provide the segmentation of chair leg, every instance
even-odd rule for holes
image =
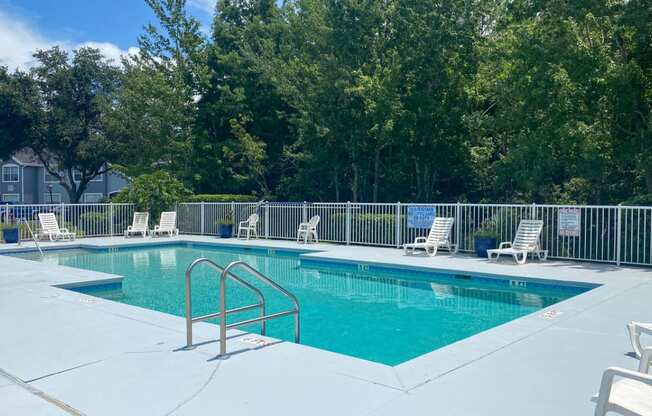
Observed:
[[[319,241],[318,236],[316,231],[314,231],[314,233],[315,243],[319,243]]]
[[[514,253],[514,258],[517,263],[521,265],[525,264],[527,260],[527,252],[524,252],[520,254],[522,254],[522,258],[523,259],[519,260],[518,253]]]
[[[629,334],[632,347],[637,358],[640,359],[641,357],[642,347],[640,339],[641,333],[640,327],[637,326],[634,322],[630,322],[627,327]]]

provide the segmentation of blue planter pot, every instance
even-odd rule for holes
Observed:
[[[493,249],[497,248],[497,238],[491,237],[475,237],[474,240],[475,252],[478,257],[485,258],[487,257],[487,250]]]
[[[5,228],[3,231],[3,238],[5,242],[6,243],[10,244],[14,244],[19,242],[19,229],[17,228]]]
[[[219,237],[224,238],[231,238],[233,233],[233,225],[231,224],[219,224],[218,227],[218,233]]]

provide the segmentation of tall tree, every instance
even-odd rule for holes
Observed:
[[[116,161],[120,158],[123,148],[116,139],[107,120],[115,102],[116,93],[120,80],[120,69],[107,62],[98,49],[81,48],[73,52],[72,58],[68,53],[57,47],[51,49],[38,51],[35,55],[37,65],[30,71],[36,86],[34,104],[30,109],[30,118],[37,120],[36,126],[30,131],[29,145],[36,153],[48,172],[57,179],[68,193],[71,202],[77,203],[80,199],[90,181],[109,170],[109,162]]]
[[[34,101],[37,96],[36,85],[27,73],[19,72],[9,73],[6,67],[0,67],[0,138],[0,160],[7,159],[15,152],[29,144],[29,139],[37,123],[36,114],[33,110],[36,106]]]
[[[206,40],[200,30],[200,23],[188,14],[185,0],[145,0],[158,19],[158,24],[148,24],[139,39],[139,54],[123,59],[125,75],[122,89],[119,93],[118,107],[112,121],[122,138],[132,143],[133,148],[141,150],[132,154],[124,167],[127,173],[134,176],[163,169],[174,174],[188,184],[193,182],[196,170],[192,163],[191,154],[195,135],[196,103],[203,94],[206,75],[205,56]]]
[[[268,196],[287,172],[283,157],[284,148],[291,139],[287,115],[291,110],[276,90],[274,86],[254,64],[261,50],[269,50],[274,53],[287,35],[288,25],[280,17],[280,9],[273,0],[240,1],[222,0],[217,2],[216,13],[213,24],[212,42],[208,51],[208,62],[210,73],[208,88],[199,103],[198,126],[194,160],[202,173],[195,186],[209,192],[253,192]]]

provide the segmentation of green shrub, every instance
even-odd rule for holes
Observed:
[[[183,202],[207,202],[211,203],[230,202],[254,202],[259,201],[257,197],[253,195],[224,194],[200,194],[196,195],[192,195]]]
[[[622,202],[622,205],[627,206],[652,206],[652,194],[643,194],[626,200]]]
[[[173,208],[175,204],[186,201],[190,197],[190,193],[181,182],[166,172],[162,171],[158,171],[154,173],[142,175],[138,177],[132,182],[115,197],[113,198],[112,202],[125,203],[131,203],[135,204],[137,210],[144,211],[149,211],[150,217],[153,221],[157,221],[160,217],[161,212]]]

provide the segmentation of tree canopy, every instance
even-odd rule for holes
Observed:
[[[22,131],[39,132],[41,142],[84,161],[83,147],[67,148],[62,138],[79,137],[79,108],[104,109],[88,113],[101,138],[96,159],[122,166],[131,176],[165,170],[197,193],[235,193],[275,199],[354,201],[465,201],[579,203],[616,203],[652,194],[652,10],[648,0],[554,0],[497,2],[486,0],[285,0],[218,0],[210,34],[187,12],[185,0],[146,0],[159,21],[145,26],[137,56],[124,59],[120,68],[105,71],[89,51],[78,51],[70,65],[58,50],[37,53],[42,68],[29,74],[0,71],[0,130],[6,139],[0,146],[4,155],[26,144]],[[35,91],[46,91],[43,79],[54,85],[65,85],[89,78],[95,79],[93,94],[68,95],[60,112],[30,112]],[[49,95],[38,94],[42,108],[60,104],[61,99],[42,101]],[[47,136],[36,126],[51,126]],[[55,114],[66,114],[64,124]]]

